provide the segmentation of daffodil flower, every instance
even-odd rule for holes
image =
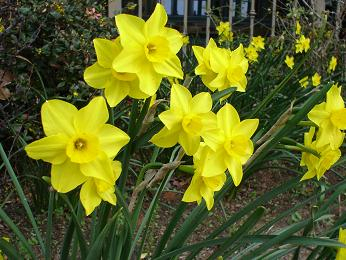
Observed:
[[[87,216],[91,213],[96,203],[89,204],[88,199],[83,194],[89,194],[94,186],[93,192],[98,194],[103,200],[111,201],[115,202],[109,198],[109,192],[114,185],[116,179],[116,175],[121,173],[115,174],[112,165],[112,160],[123,146],[128,143],[129,139],[126,133],[114,126],[106,123],[109,117],[106,103],[103,97],[96,97],[86,106],[79,110],[74,106],[66,102],[58,100],[50,100],[44,103],[41,110],[42,123],[44,132],[47,136],[30,144],[25,147],[28,156],[36,160],[41,159],[52,164],[51,171],[51,181],[53,188],[59,192],[64,193],[68,192],[83,184],[81,195],[81,201],[86,210]]]
[[[233,34],[231,30],[230,23],[228,22],[223,22],[221,21],[219,25],[216,28],[216,29],[218,32],[219,38],[219,42],[221,43],[225,41],[232,41],[233,39]]]
[[[160,147],[171,147],[178,143],[182,146],[187,155],[193,155],[198,149],[200,143],[200,139],[206,129],[208,129],[210,122],[216,116],[211,112],[212,104],[212,100],[210,94],[206,92],[200,93],[193,97],[186,87],[176,84],[172,86],[171,92],[170,109],[161,113],[159,117],[165,126],[162,130],[152,137],[151,142]]]
[[[346,248],[339,248],[336,256],[336,260],[342,260],[346,259]],[[342,243],[346,244],[346,229],[344,229],[340,228],[339,231],[339,236],[338,241]]]
[[[194,167],[195,169],[193,177],[189,186],[185,192],[182,201],[187,202],[192,202],[196,201],[199,205],[203,197],[205,201],[208,209],[210,211],[214,204],[214,192],[220,190],[223,186],[226,180],[226,176],[223,170],[216,172],[214,171],[213,176],[207,177],[202,175],[205,171],[207,164],[213,164],[213,162],[209,160],[208,155],[212,151],[209,147],[202,143],[201,144],[197,152],[193,157]]]
[[[230,87],[236,87],[237,91],[244,92],[247,84],[247,80],[245,75],[248,69],[248,62],[244,54],[243,46],[240,44],[238,48],[233,51],[217,47],[213,39],[211,39],[205,49],[199,46],[193,46],[193,50],[198,62],[198,65],[195,70],[196,75],[200,75],[203,82],[211,91],[217,90],[221,91]]]
[[[299,22],[300,21],[296,21],[296,28],[295,33],[298,35],[302,34],[301,33],[301,26]]]
[[[309,38],[305,38],[304,34],[303,36],[302,34],[299,39],[296,40],[296,44],[295,45],[296,49],[296,53],[300,53],[307,52],[310,48],[310,40]]]
[[[264,44],[265,46],[264,39],[264,38],[260,36],[256,36],[258,37],[253,37],[251,42],[250,45],[254,46],[257,52],[258,51],[261,49],[265,49]]]
[[[299,80],[299,83],[301,87],[306,88],[308,86],[309,82],[309,78],[310,77],[307,76],[303,77],[303,78]]]
[[[202,176],[209,177],[213,176],[215,172],[213,169],[217,164],[224,172],[227,168],[232,177],[235,186],[239,185],[242,179],[243,174],[242,167],[250,157],[254,150],[253,144],[250,138],[257,129],[259,121],[258,119],[248,119],[241,121],[235,108],[231,104],[226,104],[218,111],[216,120],[217,127],[206,132],[203,137],[205,142],[214,152],[209,155],[211,163],[206,169]]]
[[[317,141],[317,146],[320,147],[330,143],[332,149],[337,149],[339,145],[340,141],[339,141],[344,135],[341,131],[346,129],[346,110],[343,99],[341,95],[341,86],[339,89],[335,83],[327,93],[326,101],[320,104],[315,106],[308,114],[308,118],[313,122],[320,127],[319,131],[320,131],[319,137]]]
[[[305,166],[309,169],[304,175],[301,180],[310,179],[317,176],[318,181],[322,177],[324,173],[332,167],[332,165],[336,163],[341,156],[341,153],[339,149],[333,149],[329,144],[319,147],[316,145],[317,141],[312,141],[315,133],[315,128],[311,126],[310,131],[304,134],[304,144],[305,146],[314,150],[318,152],[320,156],[320,158],[312,154],[307,152],[303,152],[300,164],[301,166]],[[338,147],[343,143],[343,137],[340,137]],[[316,139],[320,138],[318,135]]]
[[[287,66],[291,69],[293,69],[294,63],[294,58],[295,57],[291,56],[286,55],[285,62]]]
[[[320,85],[321,80],[321,76],[316,72],[312,77],[312,85],[316,87],[316,86]]]
[[[256,48],[252,45],[248,46],[248,47],[244,49],[246,54],[246,56],[251,63],[256,62],[258,61],[258,57],[259,55]]]
[[[183,73],[180,61],[177,55],[183,44],[182,38],[180,33],[174,29],[165,27],[167,20],[167,14],[164,8],[161,4],[157,4],[153,13],[146,22],[142,19],[131,15],[121,14],[115,17],[117,27],[120,34],[120,40],[123,48],[120,53],[113,62],[112,66],[114,70],[120,73],[132,73],[136,74],[139,80],[139,89],[146,94],[150,96],[154,95],[159,87],[162,77],[169,76],[183,79]]]
[[[120,37],[113,41],[105,39],[94,39],[94,46],[96,51],[97,61],[96,63],[86,69],[84,73],[84,79],[87,84],[97,89],[105,89],[105,96],[109,105],[113,107],[119,103],[128,95],[133,98],[140,99],[150,97],[139,89],[139,81],[137,75],[133,73],[120,73],[113,69],[112,64],[114,59],[118,56],[122,49],[120,42]]]
[[[333,56],[332,56],[330,61],[329,63],[328,72],[330,72],[335,71],[337,64],[337,58]]]

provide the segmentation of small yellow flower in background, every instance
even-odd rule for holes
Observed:
[[[261,49],[265,49],[264,44],[265,46],[264,39],[264,38],[260,36],[256,36],[258,37],[253,37],[251,42],[250,45],[254,46],[257,52],[258,51]]]
[[[51,183],[54,189],[62,193],[68,192],[83,184],[80,195],[82,204],[84,206],[87,215],[91,214],[95,207],[101,202],[101,198],[115,205],[114,185],[117,178],[120,173],[119,162],[112,162],[113,159],[124,145],[128,144],[129,138],[126,133],[114,126],[106,123],[109,117],[107,106],[103,97],[96,97],[86,106],[79,110],[74,106],[66,102],[58,100],[49,100],[42,105],[41,113],[43,129],[47,137],[45,137],[26,146],[25,149],[29,157],[37,160],[41,159],[52,164],[51,171]]]
[[[210,163],[205,166],[205,171],[203,172],[203,176],[208,177],[212,177],[216,173],[228,170],[232,177],[235,186],[239,185],[242,179],[243,173],[242,167],[250,157],[252,154],[254,149],[253,144],[250,138],[254,133],[258,127],[259,121],[258,119],[248,119],[241,121],[240,120],[238,113],[234,107],[227,103],[217,113],[216,118],[215,127],[205,133],[203,137],[205,142],[214,152],[210,153],[209,157]],[[216,171],[216,167],[222,169]]]
[[[189,40],[189,36],[187,35],[181,34],[182,38],[183,45],[188,45],[190,43]]]
[[[231,30],[230,23],[228,22],[223,22],[221,21],[219,25],[216,28],[216,29],[218,32],[219,38],[219,42],[221,43],[227,41],[232,41],[233,39],[233,34]]]
[[[336,163],[341,156],[341,151],[338,149],[333,149],[329,144],[319,147],[316,145],[318,141],[312,141],[315,133],[315,128],[311,127],[308,133],[304,133],[304,146],[312,149],[318,152],[320,156],[320,158],[312,154],[307,152],[303,152],[300,164],[301,166],[305,166],[309,169],[304,175],[300,181],[313,178],[316,176],[318,180],[322,177],[324,173],[332,167],[332,165]],[[341,146],[344,137],[340,137],[338,146]],[[318,135],[316,139],[320,138]]]
[[[206,92],[202,92],[193,97],[187,88],[177,84],[173,84],[171,91],[170,109],[161,113],[159,117],[165,126],[162,130],[152,137],[151,142],[160,147],[171,147],[178,143],[182,146],[187,155],[192,155],[196,153],[200,144],[201,137],[210,125],[210,121],[212,121],[215,116],[211,111],[212,105],[212,100],[210,94]]]
[[[247,59],[251,62],[251,63],[256,62],[258,61],[258,57],[259,55],[255,47],[251,45],[250,46],[244,49],[246,54]]]
[[[120,36],[120,41],[123,48],[120,53],[113,61],[113,69],[118,72],[123,73],[135,73],[139,80],[139,89],[146,94],[150,96],[154,95],[159,87],[163,77],[170,77],[183,78],[183,73],[180,61],[177,55],[183,44],[181,35],[177,30],[166,27],[167,19],[167,14],[164,8],[161,4],[157,4],[153,13],[146,22],[142,19],[131,15],[121,14],[115,17],[116,23]]]
[[[306,76],[300,80],[299,81],[300,86],[304,88],[306,88],[308,86],[309,80],[308,76]]]
[[[55,11],[62,15],[64,14],[64,9],[63,5],[62,5],[59,3],[54,3],[53,5],[55,10],[57,10]]]
[[[294,63],[294,58],[295,57],[291,56],[286,55],[285,62],[287,66],[291,69],[293,69]]]
[[[333,56],[332,56],[330,61],[329,63],[328,72],[336,71],[335,70],[335,69],[337,65],[337,58]]]
[[[302,34],[301,33],[301,26],[299,22],[300,21],[296,21],[296,28],[295,33],[298,35]]]
[[[316,86],[320,85],[321,80],[321,76],[316,72],[312,77],[312,85],[316,87]]]
[[[342,260],[346,259],[346,248],[339,248],[336,256],[336,260]],[[342,243],[346,244],[346,229],[344,229],[340,228],[339,231],[339,236],[338,241]]]
[[[132,73],[121,73],[113,69],[112,64],[115,58],[119,55],[122,50],[119,37],[113,41],[105,39],[94,39],[94,46],[96,51],[97,61],[96,63],[86,69],[84,73],[84,79],[89,86],[98,89],[105,89],[105,96],[109,105],[113,107],[120,103],[128,94],[131,98],[142,99],[150,96],[140,90],[139,80],[136,74]]]
[[[198,65],[195,70],[195,75],[200,75],[203,82],[211,91],[222,90],[232,87],[237,87],[237,91],[244,92],[247,84],[247,80],[245,75],[248,69],[248,60],[245,58],[243,46],[240,44],[238,48],[233,51],[226,49],[217,47],[213,39],[210,40],[206,48],[198,46],[193,46],[193,50],[198,62]]]
[[[5,31],[5,28],[3,24],[2,23],[2,18],[0,18],[0,33],[1,33]]]
[[[317,125],[319,126],[319,131],[316,146],[320,147],[330,143],[331,148],[335,150],[340,146],[340,139],[344,140],[344,135],[341,130],[346,130],[346,110],[343,99],[341,95],[341,87],[338,88],[336,83],[331,88],[327,93],[326,102],[322,102],[321,104],[315,106],[308,114],[308,118]]]
[[[303,36],[302,34],[299,39],[296,40],[296,44],[295,45],[296,49],[296,53],[300,53],[307,52],[310,48],[310,40],[309,38],[305,38],[304,34]]]
[[[203,143],[201,143],[197,152],[193,157],[195,171],[193,177],[189,186],[185,192],[182,201],[187,202],[192,202],[196,201],[199,205],[203,197],[205,201],[208,209],[210,211],[214,204],[214,192],[220,190],[223,186],[226,180],[226,176],[224,171],[214,172],[213,176],[208,177],[203,175],[208,165],[214,163],[210,161],[208,156],[211,151],[211,149]]]

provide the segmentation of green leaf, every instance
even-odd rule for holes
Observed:
[[[19,260],[24,259],[23,257],[18,254],[17,249],[13,246],[7,241],[1,238],[0,239],[0,250],[3,252],[1,253],[0,254],[0,258],[2,253],[9,258],[7,259]],[[34,255],[34,258],[32,259],[37,259]]]

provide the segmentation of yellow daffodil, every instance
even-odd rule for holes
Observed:
[[[294,63],[294,58],[295,57],[291,56],[286,55],[285,62],[287,66],[291,69],[293,69]]]
[[[336,256],[336,260],[342,260],[346,259],[346,248],[339,248]],[[344,229],[340,228],[339,231],[339,236],[338,241],[342,243],[346,244],[346,229]]]
[[[235,108],[231,104],[226,104],[217,112],[216,123],[217,127],[205,133],[203,137],[205,142],[214,152],[209,155],[210,161],[213,163],[209,164],[209,168],[204,171],[203,176],[208,177],[213,176],[215,172],[214,167],[220,167],[224,171],[228,169],[236,186],[240,184],[243,174],[242,167],[250,157],[252,154],[254,149],[251,137],[257,129],[259,121],[258,119],[249,119],[241,121]]]
[[[316,86],[320,85],[321,80],[321,76],[316,72],[312,77],[312,85],[316,87]]]
[[[315,127],[311,127],[308,133],[304,133],[304,144],[305,146],[314,150],[318,152],[320,156],[320,158],[310,153],[306,152],[302,152],[302,158],[300,164],[301,166],[305,166],[309,169],[304,175],[301,180],[310,179],[317,176],[318,181],[322,177],[324,173],[332,167],[332,165],[336,163],[341,156],[341,153],[339,149],[333,150],[329,144],[319,147],[317,145],[317,140],[313,141],[315,131]],[[339,147],[342,143],[343,136],[339,141]],[[317,139],[321,137],[318,136]]]
[[[178,53],[183,43],[182,38],[180,33],[174,29],[165,27],[167,20],[167,14],[164,8],[161,4],[157,4],[153,13],[146,22],[142,19],[131,15],[121,14],[115,17],[117,27],[120,34],[120,40],[123,48],[120,53],[113,62],[113,69],[120,73],[135,73],[139,80],[139,89],[146,94],[151,96],[155,94],[163,77],[168,76],[183,79],[183,73],[180,61],[176,54]]]
[[[301,33],[301,26],[299,22],[300,21],[296,21],[296,28],[295,33],[298,35],[302,34]]]
[[[85,70],[84,74],[84,78],[88,85],[98,89],[105,89],[105,96],[110,106],[114,107],[128,95],[133,98],[140,99],[150,97],[139,89],[139,81],[137,75],[133,73],[120,73],[113,69],[112,66],[113,60],[118,56],[122,49],[120,42],[120,37],[113,41],[105,39],[94,39],[94,45],[97,57],[97,62]]]
[[[303,36],[302,34],[299,39],[296,40],[296,44],[295,45],[296,49],[296,53],[300,53],[307,52],[310,48],[310,40],[309,38],[305,38],[304,34]]]
[[[258,37],[253,37],[251,43],[251,45],[255,47],[256,51],[259,51],[261,49],[265,49],[264,44],[265,46],[264,39],[264,38],[260,36],[256,36]]]
[[[219,38],[219,42],[221,43],[227,41],[232,41],[233,39],[233,34],[231,30],[230,23],[228,22],[223,22],[221,21],[219,25],[216,28],[216,29],[218,32]]]
[[[250,46],[244,49],[246,54],[247,59],[251,62],[251,63],[256,62],[258,61],[258,57],[259,55],[255,47],[251,45]]]
[[[303,77],[303,78],[299,80],[299,83],[301,87],[306,88],[308,86],[309,82],[309,78],[310,77],[307,76]]]
[[[223,170],[217,172],[213,171],[213,176],[208,177],[203,175],[207,164],[214,164],[209,160],[208,156],[211,151],[209,147],[202,143],[201,144],[197,152],[193,157],[195,171],[193,177],[189,186],[185,192],[182,201],[187,202],[192,202],[197,201],[198,205],[201,202],[202,198],[205,200],[208,210],[212,208],[214,204],[214,192],[220,190],[224,184],[226,180],[226,176]]]
[[[198,46],[193,46],[193,50],[198,62],[198,65],[195,70],[196,75],[200,75],[204,84],[212,91],[218,90],[220,91],[232,87],[236,87],[237,91],[244,92],[247,84],[247,80],[245,75],[248,69],[248,62],[244,54],[243,46],[240,44],[238,48],[233,51],[217,47],[212,38],[205,49]]]
[[[313,122],[320,127],[319,132],[319,137],[316,144],[319,147],[329,144],[333,149],[337,149],[339,147],[340,139],[343,139],[344,133],[343,135],[342,130],[346,130],[346,110],[343,99],[341,95],[341,87],[338,88],[335,83],[327,93],[326,101],[320,104],[315,106],[308,114],[308,118]]]
[[[160,120],[164,123],[165,127],[158,133],[152,137],[151,142],[160,147],[171,147],[178,143],[182,146],[187,155],[193,155],[198,149],[200,143],[200,139],[206,129],[209,129],[210,121],[216,116],[211,112],[212,104],[212,100],[210,94],[206,92],[200,93],[193,97],[187,88],[177,84],[173,84],[171,91],[170,109],[161,113],[159,116]]]
[[[337,65],[337,58],[333,56],[332,56],[330,61],[329,63],[328,72],[336,71],[335,70],[335,69]]]
[[[96,183],[97,189],[93,191],[101,194],[101,191],[107,193],[103,199],[108,198],[108,191],[114,184],[116,178],[112,165],[112,160],[123,146],[129,141],[128,135],[116,127],[106,123],[109,116],[106,103],[103,97],[96,97],[86,106],[79,110],[74,106],[66,102],[58,100],[49,100],[43,104],[41,111],[43,129],[47,137],[45,137],[30,144],[25,147],[28,156],[36,160],[41,159],[52,164],[51,173],[51,184],[58,192],[65,193],[70,191],[83,184],[88,186],[81,189],[90,191],[91,183]],[[81,201],[86,210],[87,214],[90,214],[95,204],[89,205],[88,200],[83,197],[81,191]]]

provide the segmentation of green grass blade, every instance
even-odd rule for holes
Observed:
[[[50,260],[52,257],[51,253],[52,237],[52,220],[54,205],[54,196],[55,194],[53,190],[50,190],[49,195],[48,215],[47,222],[46,241],[46,253],[45,258],[48,260]]]
[[[18,254],[17,249],[13,246],[7,241],[1,238],[0,239],[0,251],[1,249],[2,253],[0,253],[0,258],[3,259],[1,256],[3,253],[8,259],[15,260],[19,260],[24,259],[23,257]]]
[[[69,255],[69,251],[70,251],[71,244],[73,237],[75,227],[74,220],[71,218],[69,222],[69,225],[65,233],[64,237],[63,244],[60,255],[60,259],[63,260],[68,259]]]
[[[4,163],[13,183],[20,199],[20,200],[24,207],[30,221],[32,225],[36,236],[40,245],[43,254],[45,255],[45,246],[43,241],[42,236],[38,228],[37,224],[30,207],[28,203],[27,199],[14,171],[10,163],[1,143],[0,144],[0,151],[1,157]]]
[[[29,254],[33,259],[36,259],[34,252],[31,246],[28,242],[28,241],[24,236],[17,226],[15,224],[5,212],[1,207],[0,210],[0,218],[13,232],[22,244],[23,246]]]

